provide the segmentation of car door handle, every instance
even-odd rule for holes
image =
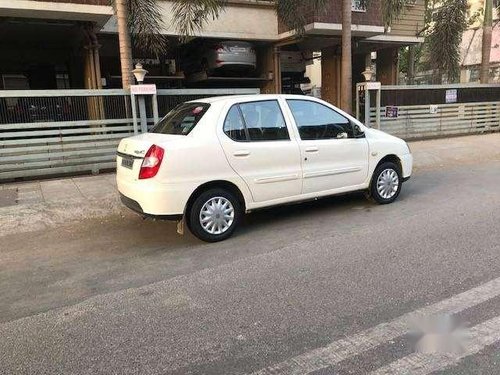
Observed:
[[[305,152],[311,153],[315,153],[319,151],[319,148],[315,146],[310,146],[312,147],[307,147],[305,150]]]
[[[246,150],[238,150],[240,151],[236,151],[232,154],[236,157],[245,157],[250,155],[250,151]]]

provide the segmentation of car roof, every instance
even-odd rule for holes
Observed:
[[[237,102],[240,101],[268,100],[274,100],[280,97],[291,99],[312,99],[312,97],[302,95],[274,94],[251,94],[249,95],[237,95],[219,96],[203,98],[189,101],[195,103],[206,103],[210,104],[225,101]]]

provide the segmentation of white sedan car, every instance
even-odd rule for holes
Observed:
[[[117,184],[123,204],[145,217],[173,220],[184,220],[194,235],[205,241],[214,242],[226,239],[232,235],[244,213],[257,209],[355,191],[365,191],[370,198],[381,204],[391,203],[399,196],[403,182],[411,177],[413,160],[408,146],[404,141],[380,131],[366,127],[354,118],[326,102],[310,97],[287,95],[257,95],[208,98],[184,103],[172,110],[148,133],[124,139],[120,142],[117,154]]]

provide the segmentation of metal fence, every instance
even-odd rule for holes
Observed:
[[[478,84],[450,84],[448,85],[425,85],[417,86],[413,85],[405,86],[382,86],[381,101],[381,106],[406,106],[440,104],[450,104],[446,101],[447,93],[453,91],[456,95],[456,103],[472,103],[491,102],[500,100],[500,84],[494,84],[482,85]],[[373,99],[372,103],[376,103]]]
[[[495,131],[500,131],[500,102],[485,102],[481,103],[472,103],[450,104],[433,105],[432,108],[428,105],[410,106],[402,106],[398,107],[398,118],[386,118],[385,107],[380,109],[381,122],[380,129],[391,134],[407,140],[459,135],[478,134]],[[372,123],[375,122],[376,109],[372,107],[371,116]]]
[[[376,114],[378,109],[380,116],[380,129],[386,132],[408,140],[458,135],[477,134],[495,131],[500,131],[500,85],[447,85],[445,86],[382,86],[382,105],[378,108],[371,108],[370,115],[372,124],[376,124]],[[445,104],[447,101],[457,101],[454,103]]]
[[[19,91],[0,91],[0,181],[90,172],[97,173],[101,170],[114,169],[116,148],[121,139],[133,134],[133,123],[130,96],[124,90],[51,90],[41,91],[25,90]],[[202,97],[213,96],[258,93],[257,89],[221,89],[219,90],[158,90],[159,113],[161,117],[176,105],[184,101],[197,99]]]

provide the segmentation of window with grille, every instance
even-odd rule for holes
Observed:
[[[366,0],[352,0],[352,11],[355,12],[366,12]]]

